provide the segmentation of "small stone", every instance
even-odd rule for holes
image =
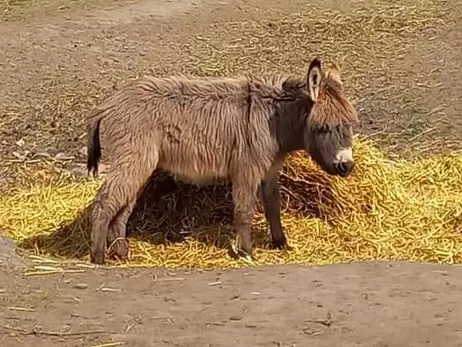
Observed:
[[[22,147],[25,143],[26,142],[22,139],[19,140],[15,143],[20,147]]]
[[[74,287],[74,288],[79,289],[87,289],[88,287],[88,285],[84,283],[77,283],[79,284],[75,284]]]
[[[84,146],[83,147],[79,149],[79,153],[86,156],[87,154],[87,148],[88,147]]]
[[[26,157],[18,152],[12,152],[12,155],[16,158],[20,160],[24,160],[25,158]]]

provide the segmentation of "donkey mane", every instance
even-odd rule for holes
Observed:
[[[209,99],[226,99],[230,100],[247,99],[250,92],[256,97],[278,101],[293,101],[308,98],[306,81],[298,77],[279,75],[260,76],[249,74],[233,78],[223,77],[194,77],[182,74],[166,78],[160,78],[147,76],[133,84],[144,91],[148,91],[157,96],[164,97],[193,97]],[[343,90],[343,85],[327,74],[325,81],[318,100],[314,106],[307,123],[316,126],[325,125],[329,126],[347,123],[354,123],[358,121],[358,116],[355,109],[345,96]]]
[[[136,85],[149,92],[157,97],[188,97],[204,99],[212,99],[217,100],[222,99],[226,99],[230,101],[243,98],[247,98],[247,90],[246,85],[248,81],[245,77],[227,78],[229,77],[196,77],[179,74],[166,78],[162,78],[147,76],[142,79],[135,82]]]
[[[300,78],[291,76],[276,75],[260,77],[256,76],[248,75],[248,79],[256,87],[261,98],[271,98],[276,101],[299,102],[299,107],[305,106],[306,110],[309,114],[307,120],[308,125],[315,128],[326,126],[329,127],[346,124],[353,124],[358,122],[358,115],[356,110],[344,93],[343,85],[338,81],[331,77],[331,74],[327,74],[318,99],[316,103],[308,102],[302,102],[309,100],[306,81]]]

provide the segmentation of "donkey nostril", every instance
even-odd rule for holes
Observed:
[[[354,166],[354,162],[352,161],[348,161],[344,162],[340,162],[336,164],[336,169],[339,174],[340,175],[344,177],[348,176],[351,172]]]

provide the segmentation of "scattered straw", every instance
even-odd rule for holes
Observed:
[[[324,264],[360,260],[382,259],[456,263],[462,263],[462,153],[454,153],[411,162],[402,160],[389,160],[367,140],[358,140],[356,150],[357,165],[354,174],[348,179],[330,178],[301,153],[291,156],[281,178],[283,201],[283,222],[293,251],[281,251],[269,249],[269,238],[261,208],[254,221],[253,237],[255,248],[255,264],[310,263]],[[131,260],[126,263],[113,263],[122,266],[153,266],[197,268],[227,268],[247,265],[228,256],[231,241],[234,237],[231,226],[232,210],[229,187],[199,188],[186,185],[176,185],[161,173],[151,183],[141,197],[129,223]],[[83,211],[92,200],[101,182],[80,180],[71,182],[62,181],[52,186],[40,185],[0,198],[0,228],[17,241],[20,246],[33,250],[36,255],[49,255],[67,259],[88,260],[89,242],[88,210]]]
[[[39,335],[59,337],[66,337],[86,335],[101,334],[108,334],[108,332],[102,331],[92,331],[70,332],[64,332],[46,331],[35,329],[29,330],[18,327],[8,326],[10,325],[5,325],[2,329],[15,331],[20,333],[23,335]]]

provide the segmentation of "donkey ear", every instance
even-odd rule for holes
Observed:
[[[342,69],[341,67],[341,63],[337,60],[333,60],[335,61],[332,61],[332,69],[338,71],[340,73]]]
[[[341,86],[343,85],[343,83],[341,77],[341,69],[339,63],[335,61],[334,60],[331,64],[331,68],[327,70],[326,74],[325,75],[326,80],[328,80],[330,79],[336,82]]]
[[[314,58],[311,62],[308,69],[307,81],[308,93],[312,101],[316,102],[318,98],[322,80],[321,62],[319,58]]]

